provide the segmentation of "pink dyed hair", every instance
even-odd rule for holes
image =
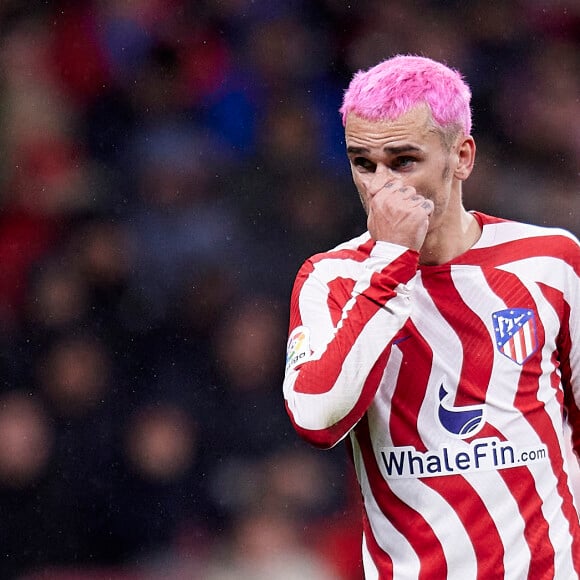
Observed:
[[[459,72],[429,58],[409,55],[397,55],[378,64],[366,71],[360,71],[355,74],[345,93],[340,111],[344,126],[348,114],[352,113],[369,121],[394,120],[418,105],[425,104],[430,108],[433,120],[442,128],[461,127],[465,135],[469,135],[472,127],[470,104],[471,91]]]

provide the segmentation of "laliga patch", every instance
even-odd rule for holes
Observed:
[[[308,356],[311,354],[310,347],[310,332],[308,328],[304,326],[299,326],[292,331],[289,337],[287,345],[286,370],[306,361]]]
[[[497,348],[502,354],[512,360],[520,366],[537,351],[539,346],[537,337],[535,313],[531,309],[513,308],[492,313]]]

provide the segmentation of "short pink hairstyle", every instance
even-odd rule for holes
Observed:
[[[459,72],[429,58],[409,55],[397,55],[380,63],[365,71],[360,71],[355,74],[344,96],[340,111],[344,126],[348,114],[352,113],[369,121],[394,120],[419,104],[425,104],[429,107],[433,120],[443,129],[460,129],[468,136],[471,132],[472,124],[470,104],[471,91]]]

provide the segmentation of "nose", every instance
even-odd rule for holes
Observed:
[[[368,184],[368,191],[371,196],[376,195],[385,185],[387,183],[395,179],[396,177],[395,173],[391,169],[385,165],[378,164],[374,172],[370,176]]]

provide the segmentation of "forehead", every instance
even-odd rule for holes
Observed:
[[[416,145],[431,143],[433,138],[437,139],[437,135],[432,122],[429,110],[424,105],[412,109],[403,115],[393,120],[369,121],[351,113],[347,117],[345,125],[345,137],[347,146],[383,147],[389,145],[412,142]]]

